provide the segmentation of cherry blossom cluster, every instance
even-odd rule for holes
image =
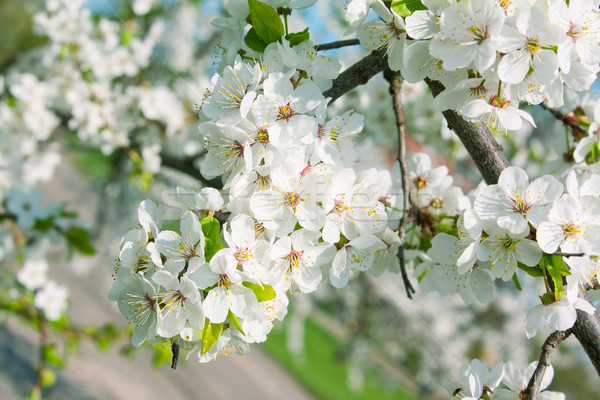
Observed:
[[[346,10],[346,18],[350,24],[349,32],[356,30],[362,45],[371,49],[386,48],[390,68],[400,71],[409,82],[416,82],[427,78],[441,82],[447,88],[434,101],[440,110],[454,109],[466,119],[477,124],[503,132],[521,129],[524,121],[536,126],[528,112],[519,109],[519,101],[537,105],[545,101],[552,107],[563,106],[565,87],[577,91],[586,91],[591,87],[600,68],[600,13],[597,1],[590,0],[566,1],[501,1],[493,0],[471,1],[422,1],[423,8],[399,16],[393,4],[390,10],[381,0],[352,0]],[[370,7],[380,16],[379,20],[363,23]]]
[[[505,364],[501,362],[497,364],[490,370],[478,359],[473,359],[470,363],[464,364],[459,369],[460,382],[445,382],[447,387],[454,397],[462,399],[473,400],[483,399],[492,400],[496,399],[503,400],[522,398],[524,392],[539,362],[533,362],[523,369],[513,362],[509,362]],[[550,385],[554,376],[554,368],[550,365],[546,371],[540,385],[539,399],[565,400],[564,393],[544,390]]]
[[[527,336],[532,337],[540,330],[546,332],[569,329],[576,321],[576,308],[593,314],[594,309],[589,303],[578,298],[579,289],[596,281],[600,267],[597,258],[600,252],[600,175],[593,175],[579,183],[576,173],[572,171],[568,176],[565,194],[563,184],[550,175],[543,176],[531,182],[525,172],[519,167],[509,167],[502,172],[498,184],[482,187],[474,193],[472,206],[465,208],[458,219],[456,235],[442,233],[435,236],[426,257],[429,261],[420,265],[423,270],[430,268],[421,285],[441,291],[458,291],[465,302],[476,300],[486,302],[492,299],[495,279],[514,280],[518,286],[517,270],[522,270],[535,277],[541,277],[545,280],[547,292],[540,297],[542,304],[535,306],[529,312],[526,321]],[[552,278],[554,289],[550,289],[548,275]],[[566,275],[566,284],[563,289],[563,279]]]

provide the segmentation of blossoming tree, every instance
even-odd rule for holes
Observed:
[[[600,69],[600,2],[593,0],[459,0],[351,0],[344,9],[347,39],[319,45],[311,41],[311,28],[291,30],[287,20],[315,0],[230,0],[226,6],[227,15],[212,22],[223,30],[220,59],[203,99],[154,81],[153,87],[137,82],[161,36],[155,24],[143,36],[105,20],[93,24],[80,2],[47,1],[47,9],[35,19],[52,41],[42,60],[57,67],[54,81],[41,73],[20,72],[8,77],[0,117],[14,124],[6,137],[21,142],[20,129],[36,133],[28,139],[39,156],[9,170],[28,178],[27,187],[45,178],[26,173],[33,163],[57,164],[53,149],[36,149],[63,122],[81,138],[109,153],[124,146],[147,184],[163,162],[200,178],[204,186],[191,190],[178,186],[175,200],[165,205],[147,199],[139,205],[137,224],[121,239],[114,284],[107,295],[134,326],[132,344],[169,342],[175,362],[181,348],[206,363],[224,354],[249,352],[249,344],[266,341],[276,321],[285,319],[290,296],[314,292],[322,284],[344,289],[362,271],[401,274],[409,298],[417,291],[455,293],[466,303],[492,301],[496,283],[510,281],[520,290],[523,280],[540,281],[539,301],[528,310],[522,333],[528,337],[547,335],[539,360],[522,369],[509,359],[489,369],[476,359],[459,368],[457,382],[448,385],[451,394],[462,399],[565,398],[561,393],[543,392],[554,374],[549,362],[553,349],[570,334],[575,336],[600,374],[600,320],[585,291],[597,288],[600,250],[599,104],[589,93]],[[457,135],[485,182],[466,195],[444,167],[435,167],[424,152],[407,156],[408,116],[403,107],[402,85],[425,81],[449,128]],[[336,110],[335,102],[382,71],[388,85],[396,121],[397,163],[389,170],[362,163],[357,146],[369,109]],[[547,173],[532,180],[524,168],[511,165],[496,139],[519,135],[537,125],[531,113],[536,105],[564,123],[567,150],[561,162],[543,167]],[[4,193],[5,218],[26,231],[58,230],[77,249],[88,251],[88,242],[57,218],[71,216],[61,209],[46,211],[7,177],[11,190]],[[43,278],[48,265],[39,258],[26,260],[16,276],[19,283],[36,294],[34,304],[50,321],[61,317],[66,293]],[[372,52],[343,71],[340,61],[324,50],[360,45]],[[181,111],[186,98],[199,102],[199,121]],[[153,1],[135,1],[132,11],[141,17],[156,6]],[[165,214],[165,206],[177,206],[182,212],[174,219]],[[55,27],[77,20],[71,29]],[[29,117],[30,107],[38,111],[35,121]],[[527,291],[537,287],[523,281]]]

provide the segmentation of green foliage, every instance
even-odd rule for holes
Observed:
[[[517,275],[516,272],[512,277],[513,283],[514,281],[515,286],[518,291],[522,291],[522,288]]]
[[[543,273],[541,269],[537,266],[532,267],[524,265],[525,264],[519,263],[517,265],[520,269],[524,271],[529,275],[533,277],[539,277],[543,276]]]
[[[276,293],[272,286],[266,284],[260,285],[249,282],[243,282],[244,286],[251,289],[253,291],[259,302],[267,301],[275,299]]]
[[[557,299],[559,299],[564,295],[563,284],[563,277],[570,275],[572,275],[561,256],[555,255],[544,255],[542,259],[541,263],[554,283],[554,293]]]
[[[56,374],[53,370],[49,369],[44,369],[41,374],[42,376],[42,387],[48,387],[54,385],[56,381]]]
[[[172,356],[170,342],[165,340],[157,343],[153,346],[154,352],[153,359],[153,363],[154,367],[158,368],[162,366],[171,362]]]
[[[253,26],[248,32],[244,38],[245,44],[251,49],[260,53],[264,52],[267,44],[256,32],[256,30]]]
[[[288,40],[290,46],[294,46],[299,44],[310,39],[310,35],[307,27],[306,29],[300,32],[291,33],[285,36],[286,40]]]
[[[220,225],[219,221],[215,218],[211,216],[207,216],[200,221],[203,233],[205,238],[209,238],[215,242],[219,240],[220,230]]]
[[[75,226],[70,228],[64,232],[64,236],[70,246],[71,246],[77,251],[85,255],[95,255],[95,249],[92,244],[89,231],[84,228]]]
[[[257,35],[267,44],[275,42],[281,39],[285,32],[284,26],[276,9],[265,3],[255,0],[248,0],[251,22],[255,29]]]
[[[56,345],[57,344],[53,343],[48,345],[43,348],[43,357],[47,364],[55,367],[62,368],[65,364],[63,359],[58,353],[56,349]]]
[[[421,10],[425,10],[427,9],[421,0],[397,0],[393,1],[392,0],[391,9],[402,17],[406,17],[411,15],[414,11]]]
[[[217,341],[221,334],[223,330],[223,323],[217,324],[213,324],[205,317],[205,325],[202,332],[201,351],[201,355],[204,355]]]
[[[205,258],[208,263],[212,258],[223,246],[219,241],[220,231],[220,224],[218,220],[211,216],[207,216],[200,221],[205,239]]]
[[[231,325],[232,325],[245,336],[245,333],[242,328],[239,320],[237,316],[229,310],[228,313],[228,319]]]

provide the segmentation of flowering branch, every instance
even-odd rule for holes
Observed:
[[[401,99],[401,88],[403,80],[401,74],[393,71],[388,68],[384,72],[384,77],[389,83],[389,91],[392,99],[396,117],[396,124],[398,132],[398,157],[402,179],[403,199],[403,209],[399,229],[399,237],[402,244],[398,250],[398,256],[403,280],[408,298],[412,299],[412,294],[414,294],[415,290],[410,281],[406,270],[404,254],[404,245],[406,238],[406,216],[410,209],[409,198],[410,188],[407,170],[406,153],[406,135],[404,114]]]
[[[489,130],[475,126],[474,124],[467,121],[454,110],[445,110],[443,114],[449,126],[457,135],[467,150],[472,159],[476,164],[486,183],[491,184],[496,184],[502,170],[510,165],[504,154],[502,148],[494,139]],[[426,79],[428,85],[435,97],[444,90],[444,86],[439,82]]]
[[[330,97],[332,103],[346,93],[358,86],[367,83],[373,76],[382,71],[387,67],[387,60],[384,49],[376,50],[341,73],[333,82],[333,86],[322,94],[326,97]]]
[[[361,42],[357,39],[349,39],[347,40],[343,40],[322,44],[318,44],[314,46],[315,50],[317,51],[321,51],[326,50],[335,49],[348,46],[357,45]]]
[[[523,395],[522,399],[527,400],[537,400],[541,385],[546,369],[551,365],[550,362],[552,355],[559,343],[560,343],[569,336],[571,332],[567,330],[568,331],[555,331],[547,338],[542,346],[542,350],[536,369],[529,382],[527,388],[523,391]]]

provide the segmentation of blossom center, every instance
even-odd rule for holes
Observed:
[[[337,214],[337,215],[341,215],[345,213],[348,210],[352,208],[350,207],[345,205],[343,201],[341,200],[334,200],[333,212]]]
[[[293,110],[288,103],[288,104],[284,105],[280,107],[279,108],[277,112],[277,118],[278,120],[282,120],[289,121],[294,114]]]
[[[264,145],[268,144],[269,142],[269,136],[268,129],[265,127],[261,127],[258,131],[256,137],[256,141]]]
[[[531,208],[531,204],[530,204],[524,200],[519,196],[517,196],[517,199],[512,201],[513,203],[513,211],[522,215],[525,216],[530,209]]]
[[[223,274],[219,276],[218,283],[217,283],[219,287],[227,288],[233,284],[226,274]]]
[[[529,53],[533,54],[540,50],[541,49],[541,45],[537,41],[533,40],[529,40],[527,43],[527,49]]]
[[[577,226],[572,222],[570,222],[563,226],[563,230],[564,234],[567,238],[575,238],[579,233],[580,235],[581,231],[578,226]]]
[[[236,157],[240,158],[243,157],[244,153],[244,147],[240,142],[236,141],[234,143],[233,141],[229,147],[229,149],[226,153],[226,157]]]
[[[302,259],[303,252],[293,250],[285,257],[289,264],[289,270],[291,271],[292,267],[296,267],[297,268]]]
[[[285,193],[284,198],[284,202],[285,206],[294,208],[298,206],[302,200],[303,199],[299,196],[301,195],[294,191],[293,192],[289,192]]]
[[[242,248],[238,247],[234,253],[234,258],[238,261],[239,265],[243,263],[252,257],[252,252],[246,247],[247,248]]]
[[[478,26],[473,26],[469,27],[469,30],[472,36],[476,42],[480,43],[489,38],[490,36],[488,31],[488,27],[485,25],[482,25]]]

